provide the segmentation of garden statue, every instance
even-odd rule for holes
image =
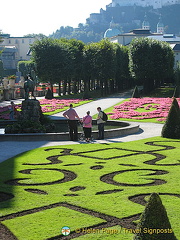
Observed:
[[[33,96],[35,100],[34,91],[35,85],[33,80],[31,78],[29,74],[26,78],[26,79],[24,83],[25,96],[25,100],[29,99],[29,94],[31,91],[31,96]]]

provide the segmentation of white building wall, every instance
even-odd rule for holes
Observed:
[[[9,37],[11,38],[5,38],[1,44],[0,42],[0,46],[15,46],[17,50],[18,54],[17,58],[19,59],[17,60],[29,60],[29,56],[27,56],[27,52],[28,52],[30,48],[30,44],[31,44],[36,40],[35,38],[31,38],[17,37],[18,38],[14,37]]]

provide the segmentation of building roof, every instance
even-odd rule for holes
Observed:
[[[150,38],[161,41],[169,42],[170,44],[170,42],[177,43],[175,42],[180,43],[180,37],[178,37],[173,34],[165,34],[163,35],[158,35],[160,36],[156,35],[148,36],[148,38]]]
[[[108,28],[104,34],[104,38],[110,38],[116,36],[120,34],[120,31],[117,29],[113,28],[109,28],[109,30]]]
[[[176,43],[178,44],[170,44],[171,48],[175,51],[180,51],[180,43]]]

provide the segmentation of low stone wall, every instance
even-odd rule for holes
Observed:
[[[19,134],[0,134],[0,141],[65,141],[69,140],[69,134],[68,132],[64,132],[62,133],[39,133]],[[107,125],[113,125],[113,123],[116,127],[115,129],[110,129],[106,130],[105,128],[105,138],[110,138],[119,137],[125,135],[133,134],[138,132],[139,130],[139,125],[132,123],[116,121],[107,121]],[[98,131],[93,131],[92,134],[94,139],[97,139],[98,137]],[[121,128],[117,128],[118,123],[120,127]],[[82,133],[79,133],[79,137],[80,135]]]

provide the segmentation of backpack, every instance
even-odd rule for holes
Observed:
[[[106,122],[108,119],[108,117],[106,113],[102,111],[103,114],[102,119],[102,120]]]

